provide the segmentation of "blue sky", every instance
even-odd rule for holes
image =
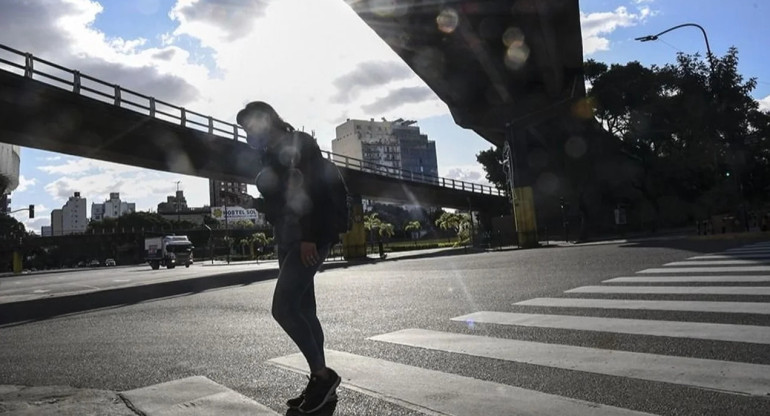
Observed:
[[[455,126],[446,107],[376,35],[340,0],[258,0],[235,2],[228,0],[50,0],[46,1],[4,0],[0,4],[0,24],[4,29],[0,43],[120,85],[225,120],[232,120],[238,108],[254,98],[271,102],[288,122],[316,133],[321,147],[329,149],[335,126],[348,118],[416,119],[422,131],[436,141],[440,175],[484,183],[482,168],[475,162],[475,154],[491,146],[476,134]],[[702,35],[696,28],[684,28],[665,35],[657,42],[639,43],[632,39],[691,21],[706,28],[713,53],[720,56],[732,45],[740,50],[740,69],[744,76],[759,79],[753,96],[770,110],[770,52],[768,48],[770,3],[765,1],[667,0],[581,0],[584,57],[608,63],[625,63],[636,59],[645,65],[673,63],[677,52],[706,54]],[[111,192],[120,192],[123,199],[136,204],[138,210],[152,210],[175,191],[178,180],[191,206],[208,204],[207,180],[22,148],[21,185],[12,195],[13,208],[36,204],[36,219],[29,220],[24,212],[14,215],[36,233],[50,222],[50,211],[61,206],[77,190],[91,202],[104,202]]]

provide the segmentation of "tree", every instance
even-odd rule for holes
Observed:
[[[485,172],[485,178],[499,190],[508,192],[508,184],[503,165],[503,147],[494,147],[487,150],[479,152],[476,156],[477,161],[481,164]]]
[[[470,234],[470,214],[464,213],[454,213],[444,212],[436,221],[436,225],[443,230],[453,230],[457,235],[459,243],[469,238]]]
[[[408,232],[412,231],[411,235],[413,239],[415,239],[416,241],[415,235],[419,235],[419,231],[421,230],[422,226],[421,222],[416,220],[412,220],[407,223],[404,227],[404,231]]]

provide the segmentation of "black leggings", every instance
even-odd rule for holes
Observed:
[[[317,317],[314,287],[314,276],[323,261],[319,261],[315,266],[305,267],[301,262],[298,242],[286,245],[278,245],[277,250],[279,265],[279,273],[272,302],[272,314],[274,318],[295,343],[307,360],[311,373],[325,368],[325,358],[323,349],[324,337],[321,325]],[[318,247],[319,257],[324,260],[329,250],[328,246]]]

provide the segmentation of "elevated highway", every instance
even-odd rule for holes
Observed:
[[[157,170],[226,181],[252,183],[259,169],[258,157],[245,142],[245,133],[239,126],[179,107],[144,94],[126,89],[1,45],[9,59],[0,58],[0,138],[5,142],[22,146]],[[326,156],[337,163],[352,193],[363,197],[389,201],[468,209],[469,205],[477,209],[506,201],[504,194],[488,186],[438,177],[429,177],[414,173],[366,163],[359,160],[326,152]]]

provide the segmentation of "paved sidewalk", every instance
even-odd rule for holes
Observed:
[[[78,416],[94,415],[107,416],[135,416],[139,414],[131,410],[117,392],[91,389],[79,389],[67,386],[28,387],[27,386],[1,385],[0,390],[0,413],[9,416],[47,416],[51,415]]]
[[[277,412],[251,399],[201,376],[195,376],[123,392],[92,389],[80,389],[67,386],[56,386],[34,387],[7,385],[0,385],[0,413],[9,416],[138,416],[189,416],[228,415],[279,416]]]

